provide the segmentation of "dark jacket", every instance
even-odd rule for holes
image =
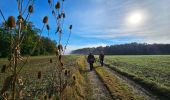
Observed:
[[[90,54],[89,54],[87,59],[88,63],[94,63],[95,62],[95,58],[94,55]]]
[[[99,60],[102,60],[103,62],[104,58],[104,54],[100,54],[99,56]]]

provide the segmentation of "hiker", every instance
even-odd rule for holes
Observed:
[[[103,65],[104,57],[104,53],[102,51],[99,55],[99,61],[101,65],[102,67]]]
[[[87,60],[90,66],[90,70],[94,69],[93,68],[93,63],[95,62],[95,58],[93,54],[91,52],[88,56]]]

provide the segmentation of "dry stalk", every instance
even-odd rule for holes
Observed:
[[[56,33],[58,33],[58,44],[56,52],[56,54],[58,65],[58,69],[57,67],[59,74],[58,72],[59,86],[59,99],[62,100],[64,99],[64,95],[63,94],[65,93],[63,93],[68,84],[67,79],[64,79],[65,76],[66,78],[68,74],[66,69],[65,71],[64,69],[63,56],[65,52],[65,50],[64,48],[63,50],[63,46],[61,42],[62,38],[63,30],[63,25],[65,17],[64,9],[63,4],[64,4],[64,0],[58,0],[56,4],[55,5],[54,7],[54,1],[48,0],[48,2],[50,6],[52,13],[52,14],[54,17],[56,21],[57,27]],[[65,48],[67,48],[66,47],[68,44],[70,38],[72,26],[71,24],[69,28],[70,29],[70,33],[67,40],[66,39],[66,44]]]
[[[17,87],[16,85],[18,80],[17,77],[24,66],[27,63],[28,59],[31,56],[28,56],[23,65],[19,66],[19,62],[21,57],[20,52],[20,44],[22,44],[22,42],[25,36],[25,33],[22,32],[25,24],[23,23],[27,23],[29,19],[31,13],[33,13],[33,6],[34,0],[28,0],[27,4],[24,10],[23,9],[23,1],[25,0],[17,0],[18,12],[19,12],[17,24],[18,26],[17,28],[16,25],[15,18],[12,16],[9,17],[7,21],[5,19],[3,14],[1,10],[0,11],[1,14],[5,22],[5,26],[7,26],[9,31],[11,35],[10,36],[10,52],[9,65],[11,69],[12,67],[12,75],[6,78],[2,90],[1,89],[1,94],[4,94],[8,89],[10,83],[12,86],[12,100],[16,100],[17,95],[16,91]],[[26,18],[25,19],[21,16],[25,13],[26,9],[28,9],[28,13]],[[33,53],[35,49],[41,38],[41,34],[40,37],[33,49],[31,53]],[[5,65],[1,71],[4,73],[7,67]],[[42,30],[44,29],[45,24],[47,24],[48,20],[44,24]],[[12,34],[12,33],[16,35],[15,39]],[[15,31],[16,30],[18,31]]]

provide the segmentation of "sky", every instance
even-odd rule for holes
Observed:
[[[71,37],[67,49],[67,54],[71,51],[79,48],[90,47],[105,46],[109,45],[129,43],[133,42],[144,43],[170,43],[170,0],[65,0],[64,7],[66,15],[66,19],[64,21],[63,43],[64,45],[69,34],[68,28],[71,23],[73,26]],[[31,16],[30,21],[33,22],[36,27],[41,29],[43,25],[42,20],[44,16],[49,16],[50,34],[50,38],[57,41],[58,37],[55,33],[56,29],[56,25],[55,20],[51,13],[50,6],[49,8],[48,0],[35,0],[34,8],[34,12]],[[16,0],[0,0],[0,8],[4,14],[6,20],[10,15],[17,16],[17,11]],[[43,36],[47,36],[47,30],[43,30]],[[3,22],[1,15],[0,17],[0,22]],[[25,4],[27,0],[24,0]],[[53,0],[56,2],[59,0]]]

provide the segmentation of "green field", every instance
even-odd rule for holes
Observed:
[[[150,84],[149,86],[161,91],[161,93],[165,93],[166,96],[170,94],[166,92],[170,90],[170,56],[165,56],[158,55],[156,56],[105,56],[105,63],[108,64],[111,69],[106,71],[105,67],[101,67],[97,62],[95,65],[95,71],[98,76],[103,83],[108,89],[113,97],[113,98],[117,99],[130,100],[128,99],[137,100],[144,100],[145,95],[138,94],[130,87],[127,85],[128,83],[120,81],[110,70],[115,69],[121,73],[126,73],[125,76],[133,76],[134,81],[141,81],[146,84]],[[57,67],[58,69],[57,63],[58,63],[55,56],[39,56],[37,57],[31,57],[27,64],[25,65],[20,74],[22,80],[24,84],[24,98],[30,99],[34,99],[43,98],[44,94],[48,92],[55,87],[50,87],[58,83],[58,76],[55,74],[59,73]],[[76,55],[72,55],[68,56],[63,57],[64,68],[71,71],[69,76],[63,76],[63,82],[66,80],[69,80],[69,86],[65,90],[63,95],[66,100],[93,100],[94,96],[99,94],[93,93],[93,89],[97,84],[97,82],[94,86],[90,84],[89,74],[90,74],[87,62],[85,56]],[[4,82],[7,77],[11,75],[11,73],[7,71],[6,73],[0,73],[0,89],[2,89],[4,85]],[[0,70],[3,64],[7,64],[8,62],[6,58],[0,58]],[[56,99],[58,95],[54,90],[52,96],[50,100]],[[42,75],[41,79],[37,79],[37,75],[40,70]],[[50,59],[52,59],[53,63],[50,63]],[[74,81],[74,76],[76,77],[76,81]],[[63,75],[66,73],[63,71]]]
[[[130,78],[134,81],[138,83],[154,93],[160,96],[166,97],[170,98],[170,56],[168,55],[149,55],[145,55],[141,56],[107,56],[104,62],[110,65],[109,67],[114,70],[120,73],[125,76],[129,77]]]
[[[163,56],[159,55],[157,56],[107,56],[105,60],[105,62],[111,64],[118,69],[119,69],[124,72],[126,72],[130,74],[132,74],[145,80],[154,82],[160,86],[161,87],[165,87],[170,89],[170,56]]]

